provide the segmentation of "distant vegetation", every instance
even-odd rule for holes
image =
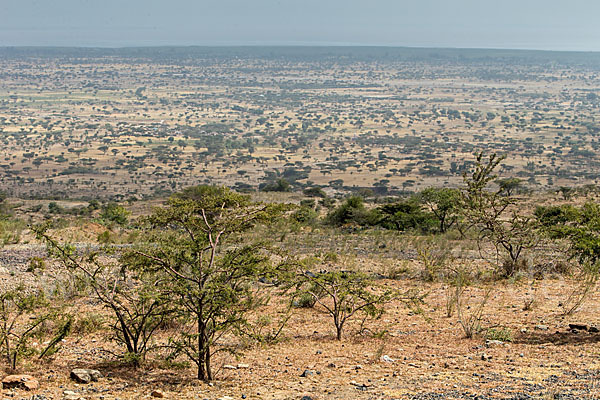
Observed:
[[[92,199],[122,200],[161,197],[196,184],[220,184],[245,192],[263,191],[290,192],[319,188],[338,198],[371,190],[377,196],[408,194],[430,187],[459,187],[463,174],[472,167],[472,155],[480,151],[511,155],[511,163],[499,165],[501,174],[510,174],[515,181],[504,183],[506,193],[596,184],[600,175],[598,128],[595,116],[600,106],[599,60],[598,54],[524,51],[385,48],[298,48],[195,48],[117,49],[1,48],[4,86],[0,89],[0,183],[8,194],[25,198]]]

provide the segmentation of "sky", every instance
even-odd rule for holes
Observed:
[[[65,46],[112,47],[179,45],[368,45],[387,46],[526,49],[600,51],[600,1],[594,0],[295,0],[0,0],[0,46]]]

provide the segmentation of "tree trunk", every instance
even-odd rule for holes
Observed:
[[[343,325],[343,323],[339,323],[341,324],[336,324],[336,339],[339,341],[341,341],[342,337]]]
[[[197,364],[198,366],[198,370],[197,379],[204,381],[208,381],[208,380],[205,368],[205,356],[204,329],[202,321],[200,316],[197,316],[198,320],[198,357],[199,359]]]
[[[212,380],[211,361],[210,349],[208,345],[206,345],[205,361],[205,365],[206,371],[207,381],[208,381]]]

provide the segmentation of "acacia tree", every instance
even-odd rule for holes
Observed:
[[[462,212],[465,218],[476,231],[480,251],[485,243],[491,243],[495,250],[496,262],[498,266],[502,260],[503,275],[510,276],[519,268],[519,263],[524,251],[535,247],[539,241],[539,236],[537,232],[537,225],[532,218],[520,214],[517,205],[516,198],[507,195],[502,187],[496,190],[490,189],[489,184],[497,178],[494,169],[505,159],[493,153],[485,163],[484,156],[481,152],[477,157],[474,169],[471,175],[464,174],[465,186],[462,191]]]
[[[267,246],[260,242],[247,243],[244,235],[258,223],[269,221],[280,213],[283,207],[270,204],[252,203],[248,196],[241,195],[224,187],[198,186],[171,197],[165,207],[156,209],[151,216],[144,219],[146,244],[130,251],[129,258],[141,265],[162,270],[167,276],[164,287],[169,293],[172,301],[178,308],[184,324],[181,333],[170,341],[176,354],[183,354],[197,365],[197,378],[206,381],[213,380],[212,357],[218,351],[233,351],[232,346],[224,342],[224,338],[243,330],[248,321],[247,313],[268,301],[266,291],[259,291],[259,281],[270,281],[285,270],[283,264],[275,265],[271,264]]]
[[[353,271],[328,271],[315,274],[310,272],[302,272],[297,283],[297,296],[303,297],[307,295],[313,298],[314,303],[318,304],[332,317],[336,331],[336,339],[341,341],[345,324],[362,313],[363,320],[379,318],[383,314],[385,304],[393,300],[400,300],[410,305],[417,305],[423,302],[423,297],[412,291],[400,294],[388,289],[380,290],[374,287],[372,280],[364,273]]]
[[[522,186],[522,181],[518,178],[506,178],[504,179],[498,179],[496,182],[502,190],[506,196],[512,196],[516,192],[520,190]]]
[[[358,313],[363,313],[365,317],[378,318],[383,312],[382,305],[391,300],[391,291],[386,291],[380,294],[376,294],[367,289],[370,282],[367,276],[358,272],[342,271],[331,271],[317,274],[305,273],[301,276],[307,285],[299,291],[299,294],[307,294],[313,297],[314,301],[323,307],[333,319],[336,330],[336,339],[341,341],[344,325]]]
[[[123,345],[126,350],[122,358],[138,368],[152,346],[153,335],[173,311],[166,295],[157,284],[160,277],[153,271],[128,262],[123,255],[120,259],[116,253],[118,249],[113,246],[107,246],[95,251],[80,251],[74,246],[68,243],[60,243],[48,233],[48,225],[33,227],[39,239],[45,242],[50,256],[60,262],[71,276],[91,289],[91,296],[101,302],[112,314],[114,319],[111,326],[115,341]]]
[[[566,240],[569,245],[568,252],[571,258],[575,259],[580,267],[579,278],[580,284],[563,305],[565,314],[571,314],[577,310],[595,287],[600,276],[600,204],[589,202],[579,207],[567,205],[543,207],[537,207],[535,214],[546,233],[553,239]]]
[[[420,193],[420,199],[431,211],[435,215],[439,222],[439,229],[440,233],[444,233],[456,223],[458,219],[460,193],[457,189],[447,188],[427,188]]]
[[[14,288],[3,291],[0,295],[0,350],[10,369],[16,370],[18,361],[21,356],[34,354],[34,350],[29,347],[29,342],[36,336],[51,333],[58,333],[56,340],[50,341],[48,346],[42,351],[40,358],[57,350],[58,343],[69,333],[71,322],[71,316],[59,312],[59,307],[51,305],[49,300],[42,291],[33,290],[21,284]],[[47,324],[53,325],[49,330]]]

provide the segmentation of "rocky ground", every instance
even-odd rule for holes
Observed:
[[[483,328],[491,328],[505,336],[466,338],[456,315],[446,317],[446,291],[443,284],[403,280],[381,280],[382,284],[403,289],[416,286],[429,293],[422,313],[411,311],[398,302],[388,305],[386,314],[379,320],[368,324],[369,332],[360,336],[357,323],[350,324],[342,342],[335,341],[333,326],[328,316],[317,309],[296,309],[285,331],[285,340],[277,344],[251,347],[238,357],[222,356],[215,361],[216,380],[209,384],[195,381],[193,368],[168,366],[153,357],[142,368],[135,370],[115,362],[115,344],[108,339],[109,330],[103,329],[86,334],[74,334],[66,338],[60,351],[50,360],[39,362],[35,359],[25,359],[17,372],[30,375],[40,386],[34,389],[4,388],[1,399],[52,399],[122,399],[162,398],[179,399],[475,399],[593,399],[600,397],[600,366],[597,343],[600,339],[598,315],[600,300],[595,292],[576,314],[564,316],[560,306],[572,291],[574,283],[562,278],[548,279],[540,281],[529,280],[496,282],[481,322]],[[0,250],[0,264],[3,284],[27,278],[28,258],[43,255],[43,247],[21,246]],[[98,370],[99,375],[88,383],[73,377],[71,373],[77,368]],[[483,297],[483,288],[473,288],[466,293],[469,314]],[[103,312],[98,306],[87,301],[75,306],[81,315]]]

